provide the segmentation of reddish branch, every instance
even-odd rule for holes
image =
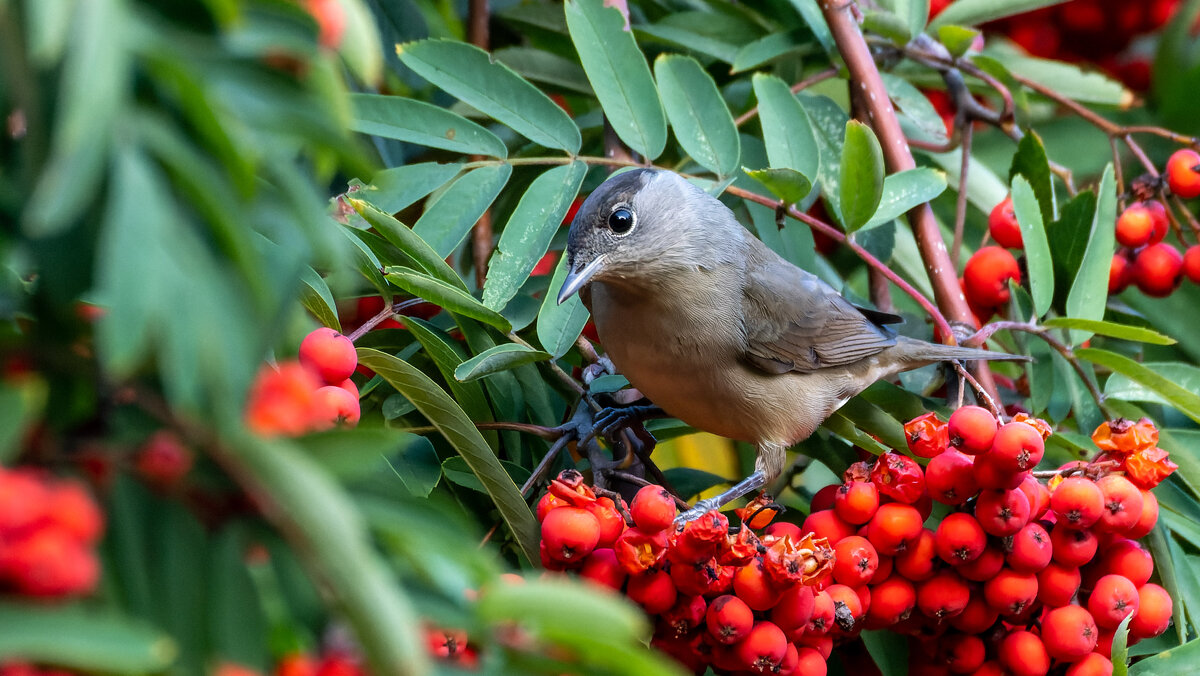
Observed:
[[[916,164],[870,49],[853,14],[853,3],[839,0],[821,0],[820,6],[838,48],[849,70],[851,86],[861,88],[868,116],[881,144],[888,172],[895,173],[915,168]],[[930,205],[926,202],[910,211],[908,217],[938,305],[951,320],[967,325],[973,324],[975,320],[957,281],[957,272],[952,263]],[[978,381],[993,399],[998,397],[989,369],[982,362],[978,368]],[[943,332],[944,339],[954,342],[953,332]]]

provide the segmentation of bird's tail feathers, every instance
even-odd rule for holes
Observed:
[[[936,344],[918,340],[900,337],[896,346],[900,351],[906,361],[921,363],[958,360],[964,361],[985,360],[1018,361],[1032,361],[1032,358],[1022,355],[991,351],[974,348]]]

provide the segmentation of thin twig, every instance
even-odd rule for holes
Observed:
[[[1003,423],[1004,417],[1003,411],[997,404],[991,395],[983,388],[975,377],[958,361],[952,361],[954,367],[962,379],[971,385],[977,396],[983,400],[996,418]]]
[[[973,138],[973,124],[968,121],[963,126],[961,131],[962,137],[960,175],[955,215],[953,245],[950,254],[953,267],[956,271],[959,266],[959,257],[963,242],[965,223],[967,211],[967,185],[970,162],[970,154]]]

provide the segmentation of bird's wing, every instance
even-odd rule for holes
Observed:
[[[875,354],[896,343],[895,334],[882,325],[898,321],[897,316],[872,310],[862,311],[846,300],[831,287],[815,276],[766,251],[762,256],[752,256],[747,268],[743,299],[743,314],[747,343],[745,356],[748,362],[768,373],[779,374],[791,371],[810,372],[825,368],[849,364]]]

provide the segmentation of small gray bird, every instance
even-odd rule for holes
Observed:
[[[898,316],[855,307],[821,279],[786,261],[748,232],[724,204],[671,171],[638,169],[610,177],[584,201],[570,228],[567,251],[569,272],[558,296],[559,304],[578,291],[591,312],[603,347],[618,371],[664,412],[706,432],[755,444],[758,452],[754,473],[721,495],[702,501],[680,517],[684,521],[767,485],[783,472],[787,447],[810,436],[834,411],[878,379],[943,360],[1024,359],[1014,355],[934,344],[900,336],[884,325],[901,321]]]

